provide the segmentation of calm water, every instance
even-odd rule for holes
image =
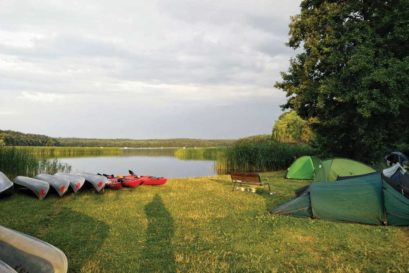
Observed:
[[[181,160],[172,156],[148,156],[138,155],[136,156],[107,156],[85,157],[57,158],[62,163],[66,163],[72,166],[72,171],[83,171],[95,173],[118,174],[116,175],[127,174],[128,170],[132,170],[139,175],[145,175],[162,176],[171,178],[180,177],[184,177],[207,176],[216,174],[215,167],[215,161],[207,160]]]

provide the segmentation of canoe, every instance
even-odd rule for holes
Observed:
[[[17,271],[16,271],[7,264],[4,262],[0,260],[0,272],[3,273],[17,273]]]
[[[9,179],[4,173],[0,172],[0,194],[5,194],[10,192],[13,187],[13,184]]]
[[[0,259],[5,263],[19,272],[53,273],[66,273],[68,270],[68,263],[67,258],[61,250],[50,244],[28,235],[0,226]],[[0,266],[0,272],[2,272]]]
[[[19,176],[15,178],[14,183],[16,185],[18,185],[28,189],[32,191],[40,200],[44,198],[47,194],[49,190],[50,186],[47,182],[40,180],[28,177],[23,176]]]
[[[68,180],[61,177],[56,176],[48,174],[39,174],[34,177],[36,179],[38,179],[44,181],[50,184],[58,194],[60,197],[64,195],[64,194],[68,189],[70,185],[69,181]]]
[[[55,173],[54,176],[63,178],[69,181],[71,187],[74,193],[81,189],[85,182],[85,178],[81,176],[71,174],[61,173]]]
[[[97,192],[100,192],[105,186],[105,185],[108,181],[108,179],[104,176],[94,174],[86,173],[76,173],[74,174],[80,176],[84,177],[87,182],[91,183]]]

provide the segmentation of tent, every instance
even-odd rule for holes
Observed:
[[[299,179],[312,180],[314,177],[315,173],[319,166],[321,162],[322,161],[318,158],[313,156],[302,156],[293,162],[291,166],[288,169],[286,176],[286,178],[291,179]]]
[[[380,173],[371,173],[366,175],[338,181],[332,183],[318,182],[312,183],[301,195],[290,201],[274,209],[273,213],[279,214],[330,220],[379,225],[379,224],[400,225],[409,226],[409,199],[401,192],[395,189],[389,182],[390,178],[385,176]],[[409,178],[409,174],[405,174],[396,179],[403,183],[403,177]]]
[[[314,178],[314,182],[329,182],[336,181],[338,177],[349,176],[354,176],[372,173],[376,171],[374,169],[360,162],[349,159],[339,158],[335,158],[333,159],[325,160],[320,164],[318,169]]]

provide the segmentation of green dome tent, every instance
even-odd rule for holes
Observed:
[[[316,170],[318,170],[319,165],[321,164],[321,160],[319,158],[312,156],[302,156],[294,161],[290,167],[288,169],[287,173],[286,178],[291,179],[298,179],[311,180],[314,178]]]
[[[349,159],[339,158],[336,158],[323,161],[318,168],[318,169],[314,178],[314,182],[329,182],[336,181],[339,177],[350,176],[354,176],[372,173],[376,171],[374,169],[360,162]]]
[[[321,219],[379,225],[384,224],[403,226],[409,226],[409,198],[399,190],[395,189],[391,184],[391,180],[398,180],[398,183],[393,183],[403,185],[409,182],[409,174],[401,175],[399,174],[395,177],[390,178],[383,176],[379,173],[372,173],[367,175],[333,182],[334,183],[313,183],[298,197],[274,209],[272,212],[278,214]]]

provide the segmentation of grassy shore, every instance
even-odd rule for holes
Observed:
[[[409,267],[409,260],[405,257],[409,244],[409,229],[323,221],[274,215],[269,215],[268,210],[292,197],[294,189],[307,184],[302,181],[283,180],[284,172],[263,173],[263,179],[271,182],[273,189],[278,194],[271,196],[261,190],[254,194],[240,191],[232,192],[228,176],[221,176],[185,179],[173,179],[161,187],[141,187],[133,190],[109,191],[99,195],[87,189],[75,195],[71,193],[61,198],[51,195],[42,201],[20,193],[1,200],[0,224],[40,238],[53,244],[62,249],[68,257],[70,272],[389,272],[405,272]]]

